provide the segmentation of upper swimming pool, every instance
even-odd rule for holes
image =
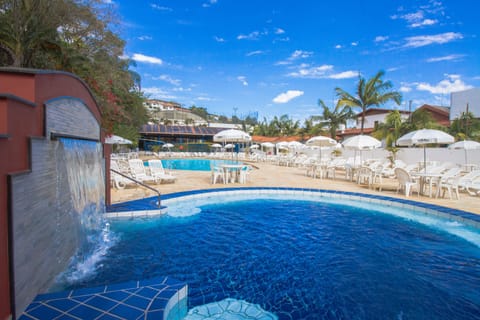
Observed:
[[[162,159],[162,164],[164,168],[178,170],[183,170],[206,171],[211,171],[211,163],[216,166],[223,164],[237,164],[237,161],[229,160],[222,160],[200,159]]]
[[[480,230],[452,219],[447,215],[440,217],[431,214],[442,214],[430,206],[413,210],[415,202],[372,196],[364,197],[358,194],[313,191],[256,189],[196,193],[163,201],[167,209],[167,215],[129,219],[114,219],[110,221],[110,230],[118,239],[88,276],[77,279],[71,278],[64,286],[69,288],[82,287],[167,275],[189,283],[189,307],[229,298],[245,300],[259,305],[283,319],[471,319],[480,315],[480,293],[477,288],[480,277]],[[145,210],[150,203],[145,201]],[[134,202],[141,207],[141,201]]]

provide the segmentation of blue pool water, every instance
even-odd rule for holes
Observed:
[[[223,164],[237,164],[237,161],[229,160],[222,160],[200,159],[162,159],[162,164],[164,168],[178,170],[183,170],[206,171],[211,171],[211,162],[216,166]]]
[[[167,275],[188,283],[190,307],[230,298],[241,299],[259,305],[283,319],[478,319],[480,314],[480,232],[475,229],[464,228],[457,222],[441,220],[401,209],[390,209],[394,214],[385,214],[376,210],[380,205],[361,204],[369,209],[358,208],[358,202],[319,201],[285,199],[259,195],[255,200],[246,198],[229,201],[227,197],[223,198],[224,203],[189,203],[186,208],[172,206],[168,215],[152,218],[124,220],[112,220],[110,228],[119,239],[97,266],[93,275],[66,285],[71,288],[97,285]],[[188,205],[197,207],[196,215],[188,215]]]

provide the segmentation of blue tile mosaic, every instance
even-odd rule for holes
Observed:
[[[129,319],[163,319],[163,314],[171,311],[166,309],[167,304],[174,306],[174,312],[179,314],[174,318],[180,320],[187,314],[187,304],[184,302],[187,298],[188,289],[186,284],[168,277],[163,277],[137,282],[130,282],[99,287],[38,295],[18,319],[25,320],[33,319],[40,320],[63,319]]]

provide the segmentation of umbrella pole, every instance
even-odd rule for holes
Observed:
[[[464,149],[465,155],[465,164],[468,164],[467,157],[467,149]]]
[[[426,147],[424,144],[424,172],[426,173],[427,168],[426,167]]]

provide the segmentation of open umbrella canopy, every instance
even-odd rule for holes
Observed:
[[[480,143],[475,141],[469,140],[462,140],[464,141],[459,141],[449,145],[448,148],[449,149],[462,149],[467,150],[480,149]]]
[[[431,144],[449,144],[454,142],[454,137],[442,131],[433,129],[423,129],[419,130],[413,131],[399,138],[395,143],[399,146],[411,146]]]
[[[251,136],[249,135],[245,132],[240,130],[232,129],[227,129],[229,130],[225,130],[221,131],[214,135],[213,140],[213,141],[218,142],[247,142],[251,141]]]
[[[105,141],[106,144],[132,144],[132,141],[116,135],[108,135],[110,136],[106,136]]]
[[[261,146],[265,148],[274,148],[275,146],[276,145],[270,142],[264,142],[260,144],[262,145]]]
[[[169,149],[174,147],[174,145],[170,143],[166,143],[162,145],[162,148],[166,148]]]
[[[235,147],[235,145],[231,144],[227,144],[223,147],[226,149],[231,149]]]
[[[468,150],[480,149],[480,143],[475,141],[467,140],[462,140],[464,141],[459,141],[449,145],[448,148],[449,149],[463,149],[465,152],[465,164],[469,163],[468,162],[468,158],[467,151]]]
[[[342,143],[343,146],[348,149],[359,150],[368,150],[378,148],[381,146],[381,141],[378,140],[370,136],[366,135],[359,135],[348,138],[344,141]]]
[[[427,172],[426,163],[426,144],[449,144],[454,142],[454,137],[442,131],[433,129],[422,129],[408,133],[401,137],[396,141],[396,145],[401,146],[423,146],[424,152],[424,171]]]
[[[223,146],[217,143],[215,143],[211,145],[211,148],[220,148]]]
[[[337,145],[337,142],[333,139],[329,137],[323,136],[316,136],[307,140],[305,144],[308,146],[330,147],[333,147]]]
[[[258,149],[260,146],[258,144],[254,144],[249,147],[252,149]]]

